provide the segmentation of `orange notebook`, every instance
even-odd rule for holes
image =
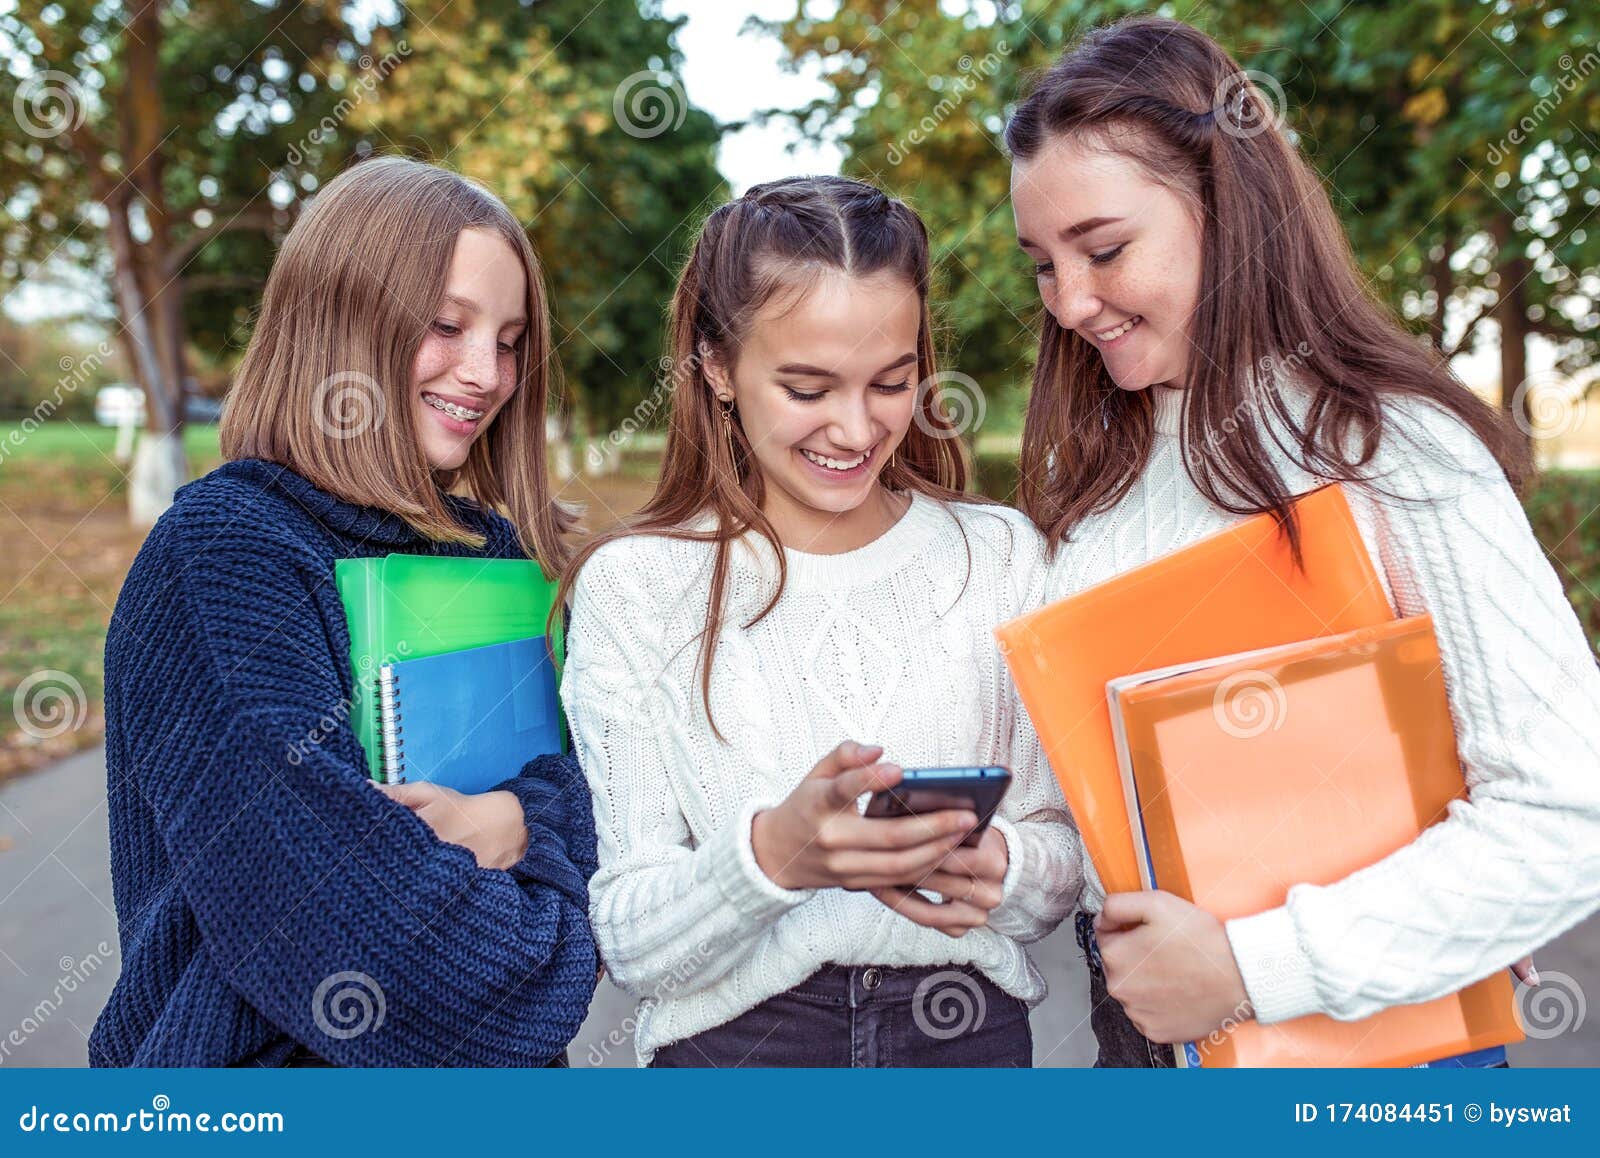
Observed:
[[[1394,618],[1340,486],[1330,485],[1297,498],[1305,571],[1295,569],[1288,541],[1268,514],[1253,516],[1165,556],[996,628],[996,637],[1104,886],[1113,893],[1141,888],[1107,708],[1106,682],[1128,673],[1341,633]]]
[[[1134,819],[1144,887],[1168,890],[1225,921],[1278,907],[1294,883],[1334,884],[1411,842],[1466,794],[1431,618],[1425,614],[1345,634],[1117,679],[1107,685],[1129,816]],[[1392,1008],[1354,1023],[1314,1015],[1272,1025],[1244,1021],[1179,1050],[1180,1061],[1203,1066],[1405,1066],[1457,1057],[1522,1039],[1509,976],[1503,970],[1448,997]]]

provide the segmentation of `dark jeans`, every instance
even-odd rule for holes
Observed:
[[[1098,1057],[1094,1064],[1096,1068],[1175,1068],[1174,1047],[1151,1042],[1141,1034],[1128,1017],[1121,1004],[1109,996],[1093,928],[1093,914],[1078,912],[1075,917],[1075,933],[1080,948],[1084,953],[1090,976],[1091,1025],[1097,1039]]]
[[[1032,1067],[1032,1038],[1027,1004],[997,987],[972,966],[905,968],[828,965],[789,991],[769,999],[727,1023],[663,1047],[653,1056],[652,1068],[825,1067]]]

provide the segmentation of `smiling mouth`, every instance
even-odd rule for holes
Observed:
[[[876,448],[874,447],[851,459],[844,460],[832,458],[804,448],[799,448],[801,454],[814,464],[829,470],[845,472],[855,469],[870,460]]]
[[[476,410],[461,406],[438,397],[425,391],[422,396],[424,401],[430,406],[456,420],[469,422],[481,419],[488,412],[484,410]]]
[[[1143,320],[1141,316],[1135,315],[1116,326],[1102,331],[1093,331],[1095,338],[1102,343],[1114,341],[1132,330]]]

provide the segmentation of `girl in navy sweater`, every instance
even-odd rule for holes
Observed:
[[[561,1065],[595,988],[597,957],[585,912],[595,844],[589,797],[573,760],[548,755],[505,771],[501,789],[470,798],[422,784],[375,790],[348,717],[352,691],[347,626],[332,574],[337,559],[397,553],[535,559],[559,569],[570,516],[548,495],[542,430],[550,375],[548,316],[536,259],[520,225],[493,195],[444,170],[393,157],[360,164],[326,187],[293,228],[278,258],[221,426],[226,465],[183,489],[147,539],[126,580],[108,631],[105,671],[111,859],[124,969],[88,1043],[94,1065]]]

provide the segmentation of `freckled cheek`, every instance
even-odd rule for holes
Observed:
[[[413,386],[420,386],[433,381],[441,376],[450,368],[451,360],[447,347],[432,336],[425,338],[416,355],[413,366]]]

